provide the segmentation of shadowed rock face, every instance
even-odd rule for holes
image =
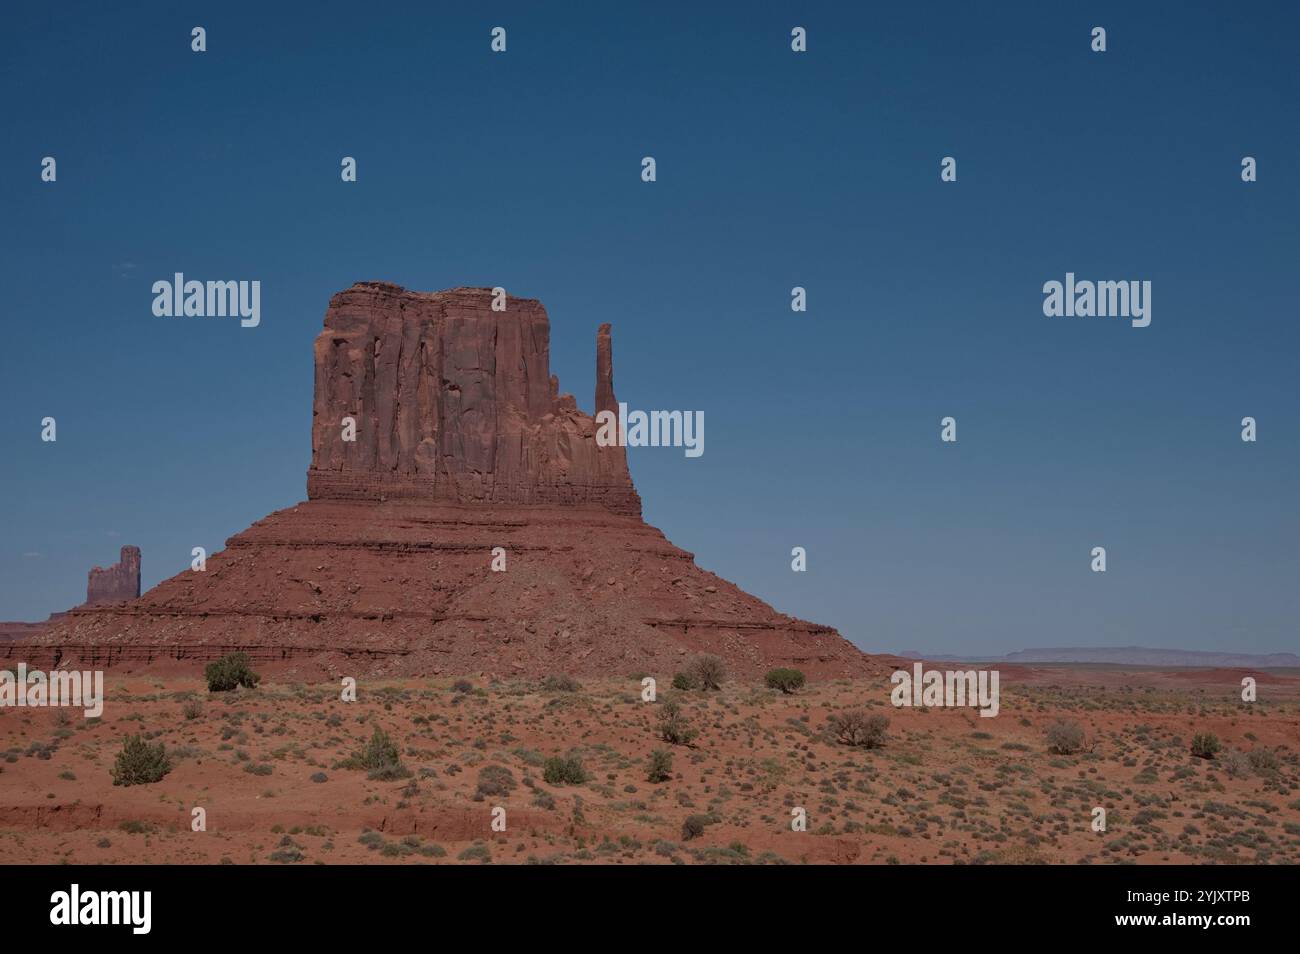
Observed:
[[[361,283],[333,297],[315,345],[315,395],[308,495],[313,499],[406,497],[449,502],[600,504],[615,512],[640,515],[640,501],[632,485],[623,448],[597,446],[594,419],[579,411],[571,395],[561,395],[549,368],[549,321],[543,305],[532,299],[508,298],[503,311],[493,311],[491,290],[462,288],[436,293],[415,293],[387,283]],[[597,401],[614,405],[609,325],[603,325],[597,338]],[[344,418],[355,421],[355,441],[343,440]]]
[[[282,664],[299,678],[323,674],[420,675],[479,672],[533,677],[558,672],[615,675],[644,672],[668,679],[691,652],[714,652],[738,675],[754,678],[776,665],[796,666],[815,678],[876,675],[883,669],[832,630],[785,615],[694,563],[694,558],[644,522],[622,447],[598,447],[593,418],[581,412],[549,373],[549,320],[538,301],[510,298],[505,312],[493,312],[488,288],[417,293],[384,283],[361,283],[333,297],[315,347],[316,381],[307,501],[264,517],[209,557],[205,572],[183,571],[129,604],[77,608],[20,649],[0,646],[0,656],[101,666],[190,665],[233,651],[245,651],[262,664]],[[595,410],[616,410],[609,324],[597,329]],[[356,441],[343,441],[343,418],[356,421]],[[496,547],[506,560],[505,572],[492,571]]]

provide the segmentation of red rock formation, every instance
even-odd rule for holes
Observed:
[[[107,568],[95,567],[89,570],[86,606],[134,600],[141,594],[141,550],[134,546],[122,546],[119,562]]]
[[[24,648],[98,665],[205,659],[240,649],[262,662],[283,662],[300,676],[328,672],[416,675],[477,672],[533,676],[560,671],[604,675],[650,672],[666,680],[692,651],[716,652],[737,674],[753,677],[776,665],[795,665],[814,677],[867,675],[883,669],[829,628],[788,617],[711,573],[645,523],[622,448],[596,446],[594,419],[580,411],[549,373],[549,320],[537,301],[510,298],[506,312],[492,312],[487,288],[420,294],[382,283],[360,283],[332,298],[316,348],[316,385],[308,501],[261,519],[208,559],[206,572],[184,571],[128,605],[76,609]],[[615,409],[610,327],[597,331],[596,409]],[[356,442],[342,441],[342,418],[356,420]],[[506,572],[492,571],[494,547],[505,550]]]
[[[138,598],[141,591],[140,577],[141,555],[139,548],[132,546],[123,546],[120,552],[120,562],[107,568],[95,567],[89,571],[87,586],[87,601],[81,606],[123,602]],[[33,622],[9,621],[0,622],[0,641],[31,639],[66,616],[67,612],[57,612],[51,614],[46,620]]]
[[[622,447],[600,448],[594,440],[595,425],[569,395],[560,395],[549,369],[549,319],[536,299],[507,298],[505,311],[493,312],[491,290],[462,288],[436,293],[417,293],[387,283],[361,283],[333,297],[315,345],[316,384],[308,494],[313,499],[406,497],[449,502],[601,504],[616,512],[640,515],[640,500],[631,483]],[[597,385],[598,402],[604,389],[613,400],[607,324],[597,339],[607,375]],[[343,419],[355,421],[355,441],[344,440]]]

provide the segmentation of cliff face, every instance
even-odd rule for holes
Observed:
[[[581,412],[549,373],[549,320],[538,301],[510,298],[505,312],[493,312],[487,288],[418,293],[383,283],[361,283],[333,297],[315,345],[316,380],[307,502],[271,514],[228,540],[200,572],[185,570],[130,603],[76,608],[23,645],[0,643],[0,657],[101,666],[195,665],[232,651],[245,651],[262,664],[284,665],[297,679],[330,674],[414,675],[482,673],[523,677],[565,672],[615,676],[644,670],[668,681],[689,652],[714,652],[738,675],[755,678],[776,665],[797,666],[814,679],[887,673],[830,628],[791,618],[705,569],[644,521],[622,448],[597,446],[593,418]],[[616,410],[609,324],[596,335],[596,410]],[[355,440],[344,440],[344,417],[355,421]]]
[[[96,567],[89,570],[86,605],[92,605],[133,600],[141,595],[141,550],[134,546],[122,546],[119,562],[106,568]]]
[[[543,306],[534,299],[507,298],[504,311],[493,311],[491,290],[463,288],[424,294],[383,283],[361,283],[333,297],[315,345],[315,392],[309,498],[417,498],[436,501],[536,504],[598,504],[618,513],[640,515],[641,505],[629,475],[623,448],[597,446],[594,419],[578,410],[573,397],[558,394],[558,382],[549,372],[549,320]],[[597,404],[613,401],[609,325],[603,325],[598,336]],[[344,419],[355,421],[355,440],[345,439]]]

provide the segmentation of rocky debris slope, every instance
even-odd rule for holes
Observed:
[[[302,673],[409,675],[469,673],[533,676],[559,672],[668,677],[694,651],[719,654],[736,674],[753,677],[777,665],[796,666],[815,678],[873,675],[880,665],[829,628],[792,618],[707,571],[643,520],[622,447],[597,447],[593,418],[581,412],[549,373],[549,322],[540,302],[510,298],[506,312],[492,312],[489,289],[462,289],[425,295],[378,283],[361,283],[333,298],[316,346],[316,391],[308,501],[272,514],[230,539],[201,572],[183,571],[127,605],[78,608],[22,648],[60,662],[128,666],[204,660],[237,650]],[[615,409],[610,328],[603,324],[597,334],[596,409]],[[345,416],[356,421],[356,441],[342,440]]]

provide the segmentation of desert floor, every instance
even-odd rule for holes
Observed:
[[[610,863],[1295,863],[1300,860],[1300,676],[1259,674],[1259,701],[1242,703],[1239,671],[1126,672],[1109,669],[1003,667],[1000,715],[981,719],[975,710],[893,708],[887,680],[814,684],[792,695],[732,681],[716,692],[674,692],[661,678],[657,703],[642,702],[640,676],[583,682],[576,692],[480,678],[359,682],[357,702],[342,702],[339,684],[288,684],[267,672],[259,689],[210,694],[195,674],[108,675],[104,716],[87,721],[79,710],[0,709],[0,860],[4,863]],[[165,745],[173,768],[159,783],[114,787],[110,773],[124,736],[137,733]],[[831,713],[858,708],[889,717],[885,745],[867,750],[839,743],[826,728]],[[400,747],[406,777],[383,781],[341,764],[369,740],[378,726]],[[698,735],[690,747],[663,743],[656,730],[666,699],[677,699]],[[1059,718],[1081,724],[1092,750],[1066,756],[1048,752],[1045,730]],[[547,784],[542,766],[552,756],[576,756],[589,776],[582,784]],[[672,751],[671,779],[647,781],[647,760],[655,748]],[[1213,761],[1190,755],[1191,737],[1214,732],[1225,748]],[[687,817],[705,815],[702,835],[683,837]],[[807,831],[791,831],[792,809],[806,810]],[[1106,832],[1091,830],[1095,806],[1106,809]],[[193,808],[206,812],[206,831],[191,831]],[[491,830],[496,807],[505,808],[505,832]]]

